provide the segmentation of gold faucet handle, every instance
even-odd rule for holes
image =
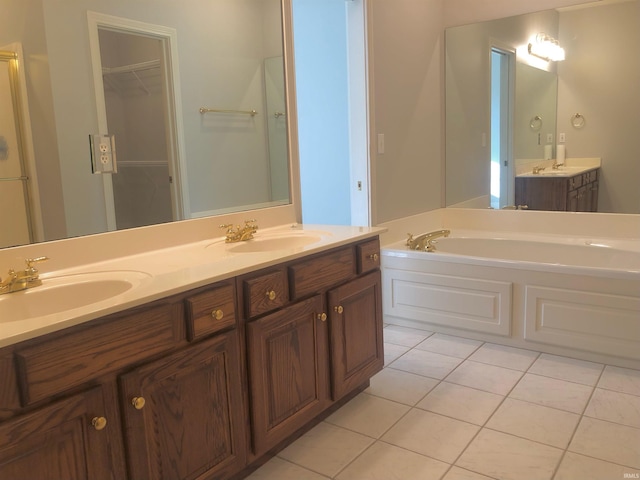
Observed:
[[[412,242],[413,242],[414,238],[412,233],[407,233],[408,237],[405,243],[406,246],[411,246]]]
[[[45,256],[40,256],[42,257],[31,258],[25,259],[25,263],[26,263],[28,269],[31,269],[35,263],[40,263],[49,260],[49,258]]]

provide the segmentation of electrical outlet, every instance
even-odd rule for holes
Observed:
[[[553,143],[553,134],[548,132],[546,140],[547,144],[549,144]]]
[[[566,139],[565,133],[559,133],[558,137],[558,141],[561,143],[563,143],[567,140]]]
[[[96,174],[109,173],[117,173],[116,155],[115,146],[115,140],[113,135],[89,135],[91,160],[92,168],[92,173]]]

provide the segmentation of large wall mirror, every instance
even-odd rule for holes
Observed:
[[[16,235],[0,241],[0,247],[104,232],[112,230],[290,204],[291,196],[287,101],[283,25],[289,16],[287,0],[201,0],[190,2],[131,0],[0,0],[0,51],[18,52],[20,70],[19,86],[7,95],[20,95],[25,114],[22,118],[26,175],[10,175],[29,177],[28,196],[14,195],[9,205],[17,213],[25,198],[31,225],[21,242]],[[5,139],[0,157],[0,177],[18,149]],[[0,104],[1,126],[19,121],[5,102]],[[9,183],[0,180],[2,199]],[[0,138],[9,138],[9,133],[0,131]],[[0,213],[3,229],[9,227]]]
[[[598,204],[598,212],[640,213],[640,161],[640,56],[631,53],[640,42],[640,0],[603,0],[598,2],[455,27],[446,29],[446,205],[476,208],[500,207],[514,204],[514,177],[518,163],[542,161],[550,153],[555,158],[557,144],[564,143],[568,159],[601,158]],[[541,32],[556,39],[565,51],[565,61],[546,61],[528,54],[528,44]],[[500,204],[492,206],[492,176],[502,179],[502,199]],[[496,119],[497,112],[510,121],[501,129]]]

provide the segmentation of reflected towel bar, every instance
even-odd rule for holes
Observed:
[[[256,115],[258,111],[254,110],[249,111],[235,110],[213,109],[208,108],[204,107],[200,107],[198,111],[202,114],[209,113],[219,113],[240,114],[251,115],[252,117]]]

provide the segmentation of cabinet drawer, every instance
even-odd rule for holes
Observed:
[[[153,355],[169,350],[184,338],[184,328],[183,307],[181,303],[162,305],[138,312],[99,323],[38,345],[16,350],[16,358],[19,383],[23,405],[28,405],[70,388],[80,385],[108,372],[116,370]]]
[[[574,190],[582,186],[582,180],[583,180],[581,175],[577,175],[568,179],[569,185],[569,190]]]
[[[286,275],[284,270],[277,270],[252,278],[243,280],[243,290],[245,306],[245,313],[247,318],[251,318],[276,309],[287,304],[289,300],[287,280]]]
[[[236,322],[235,301],[235,289],[232,283],[214,285],[211,289],[199,294],[190,297],[185,300],[187,312],[187,334],[190,341],[197,339],[203,336],[217,332],[226,328],[234,326]]]
[[[380,264],[380,247],[379,238],[374,239],[360,244],[356,246],[357,256],[358,274],[368,272],[379,268]]]
[[[356,269],[354,254],[354,249],[351,247],[345,247],[309,260],[302,261],[289,267],[291,284],[292,298],[297,299],[314,293],[318,293],[328,288],[344,282],[354,277]]]

